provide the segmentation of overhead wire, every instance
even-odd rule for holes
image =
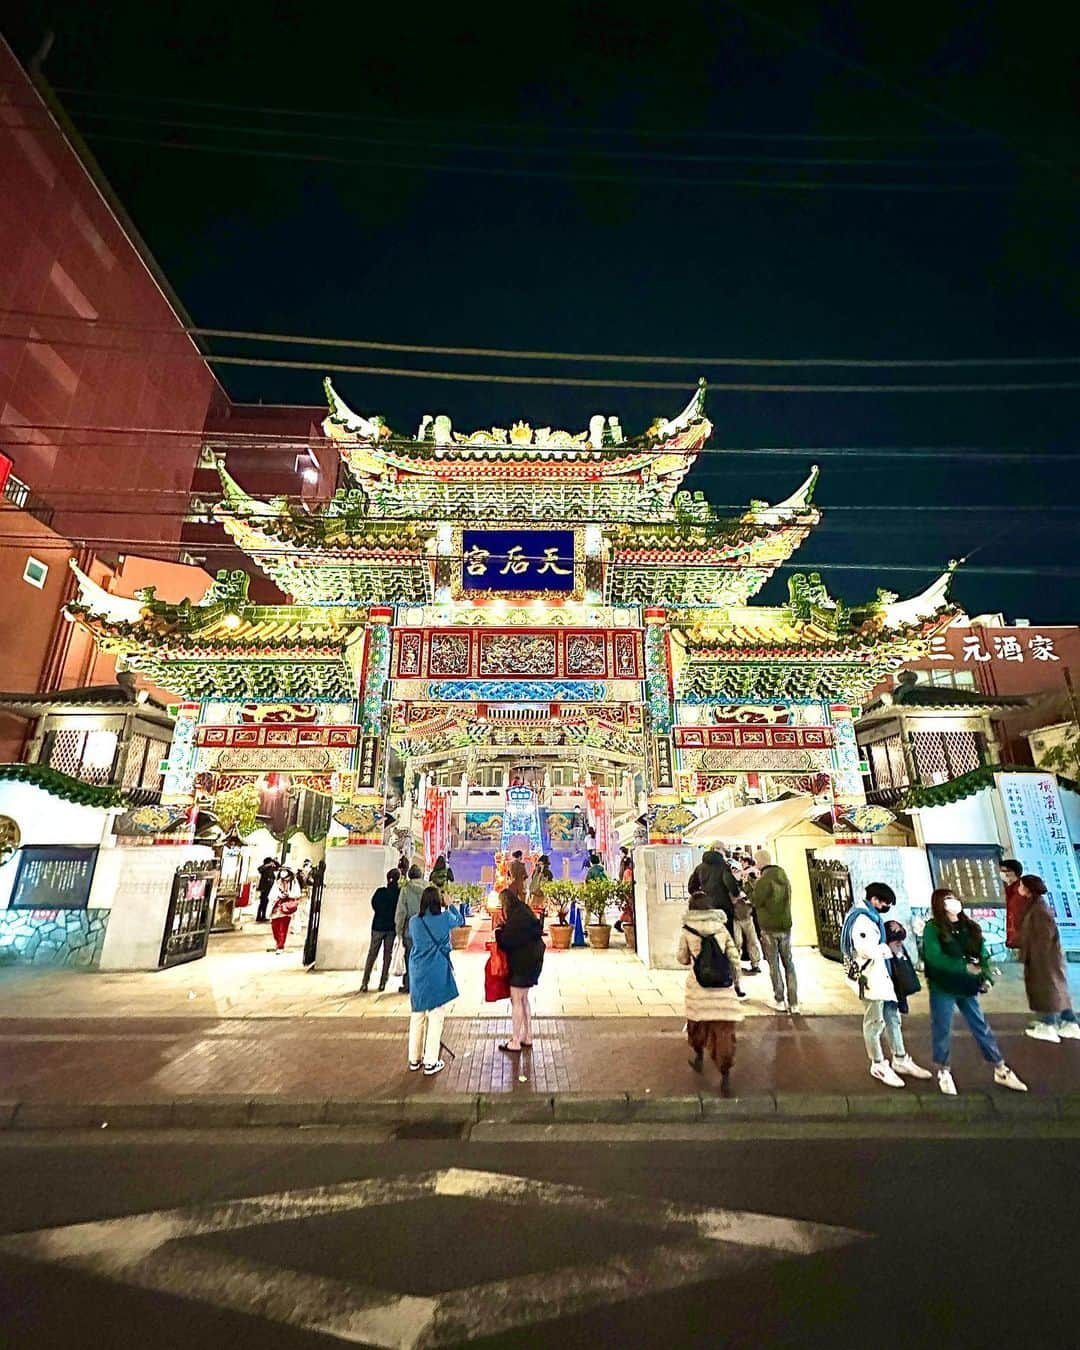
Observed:
[[[1080,364],[1080,355],[1044,356],[921,358],[777,357],[644,355],[635,353],[595,353],[404,343],[381,340],[302,335],[190,325],[182,327],[131,323],[127,321],[0,306],[0,315],[44,321],[83,324],[91,327],[175,337],[180,333],[195,336],[307,346],[390,351],[401,353],[444,355],[538,361],[564,360],[575,363],[590,363],[706,366],[734,365],[752,367],[948,368],[1073,365]],[[13,339],[16,335],[0,334],[0,339]],[[68,341],[54,336],[53,342]]]
[[[671,381],[439,370],[321,361],[216,354],[194,350],[189,352],[151,352],[152,359],[171,362],[192,361],[212,365],[353,374],[435,381],[576,388],[628,389],[687,392],[687,381]],[[1021,392],[1080,390],[1080,381],[1022,381],[870,384],[809,384],[712,381],[709,388],[718,392],[806,394],[945,394],[987,392]],[[50,347],[57,343],[73,349],[109,352],[113,354],[147,356],[145,348],[119,346],[64,339],[0,334],[0,339]]]

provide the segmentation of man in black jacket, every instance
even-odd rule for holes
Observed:
[[[373,918],[371,936],[361,988],[361,992],[367,992],[371,973],[380,949],[384,952],[379,987],[380,992],[385,990],[390,970],[395,933],[395,918],[399,897],[399,888],[400,873],[392,868],[386,875],[386,884],[376,889],[372,897]]]
[[[688,894],[704,893],[711,901],[711,908],[723,911],[727,918],[729,930],[734,932],[734,898],[740,894],[741,889],[722,852],[714,847],[704,851],[701,861],[690,876],[688,883]]]
[[[272,857],[267,857],[258,869],[258,891],[259,901],[256,918],[256,922],[267,922],[267,911],[269,898],[272,891],[278,870],[278,861]]]

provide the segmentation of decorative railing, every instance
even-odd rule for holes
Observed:
[[[17,508],[25,511],[43,524],[51,527],[55,514],[54,509],[34,493],[27,484],[10,473],[3,486],[3,498]]]

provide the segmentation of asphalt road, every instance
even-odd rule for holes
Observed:
[[[4,1347],[309,1350],[346,1344],[603,1347],[949,1347],[1075,1345],[1078,1313],[1077,1146],[1075,1139],[790,1139],[678,1142],[656,1138],[624,1144],[503,1140],[388,1140],[370,1132],[231,1132],[9,1136],[0,1141],[0,1282]]]

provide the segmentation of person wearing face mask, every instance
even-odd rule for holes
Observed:
[[[960,1010],[983,1056],[994,1068],[994,1083],[1016,1091],[1026,1091],[1027,1087],[1007,1065],[979,1003],[979,995],[991,984],[989,957],[980,926],[963,912],[963,904],[950,889],[938,888],[931,896],[931,916],[923,933],[923,960],[929,990],[933,1057],[939,1089],[944,1095],[956,1095],[957,1090],[950,1068],[950,1050],[954,1012]]]
[[[846,916],[841,935],[841,950],[865,1002],[863,1025],[864,1044],[870,1061],[870,1076],[891,1087],[904,1088],[904,1078],[929,1079],[931,1074],[915,1062],[906,1050],[901,1027],[901,1014],[892,976],[891,963],[893,955],[882,916],[895,905],[895,892],[884,882],[872,882],[866,886],[864,902],[855,904]],[[883,1052],[882,1034],[887,1033],[892,1063]]]

